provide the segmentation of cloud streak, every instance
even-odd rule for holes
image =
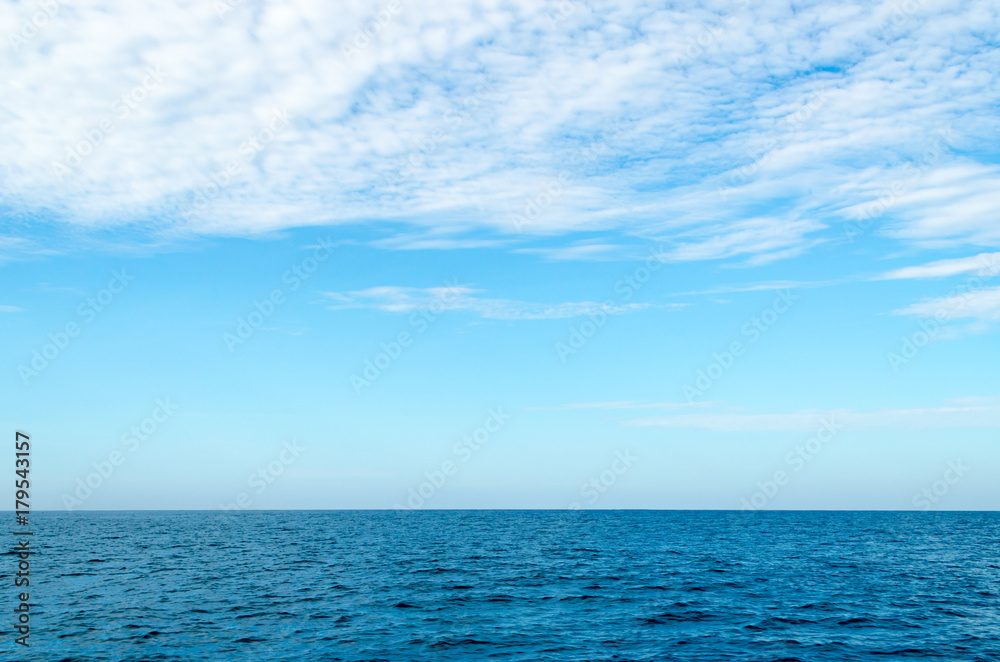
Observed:
[[[879,278],[883,280],[918,279],[938,278],[969,273],[978,273],[984,275],[991,275],[1000,271],[1000,253],[994,252],[992,253],[983,253],[971,257],[941,260],[922,265],[902,268],[884,274]]]
[[[678,429],[697,429],[730,432],[757,432],[808,431],[814,429],[821,419],[831,417],[843,423],[845,430],[857,430],[951,428],[1000,428],[1000,408],[994,404],[985,404],[981,406],[951,406],[931,408],[889,409],[867,412],[861,412],[844,409],[836,410],[821,410],[776,414],[715,413],[693,414],[640,418],[627,421],[625,425],[631,427],[658,427]]]
[[[483,290],[457,286],[422,288],[391,286],[382,286],[342,293],[334,292],[324,293],[330,300],[328,307],[334,310],[355,309],[370,309],[393,313],[408,313],[428,308],[437,311],[462,311],[474,313],[485,319],[516,320],[562,319],[600,313],[618,315],[635,312],[654,307],[680,308],[681,304],[656,305],[641,303],[614,305],[587,301],[547,304],[497,298],[485,298],[476,295]]]
[[[1000,286],[973,291],[968,291],[943,297],[936,298],[914,304],[894,312],[899,315],[909,315],[929,318],[956,319],[973,319],[985,322],[991,322],[1000,321]]]

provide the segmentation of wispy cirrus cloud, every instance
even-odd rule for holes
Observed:
[[[993,322],[1000,321],[1000,286],[986,288],[972,291],[965,291],[912,304],[905,308],[893,312],[898,315],[909,315],[930,318],[938,317],[950,320],[959,319],[972,319],[984,322]]]
[[[391,286],[382,286],[341,293],[328,291],[325,295],[329,300],[328,307],[335,310],[346,309],[373,309],[393,313],[407,313],[424,309],[440,311],[465,311],[474,313],[486,319],[519,320],[544,319],[558,319],[597,314],[621,315],[654,307],[669,308],[680,308],[683,304],[671,304],[659,305],[640,303],[613,305],[589,301],[546,304],[498,298],[489,298],[477,296],[482,290],[459,286],[422,288]]]
[[[900,195],[896,204],[902,221],[890,230],[893,235],[932,247],[968,244],[1000,246],[1000,225],[997,221],[1000,210],[1000,166],[967,163],[942,167],[933,171],[920,182],[920,186]]]
[[[755,218],[735,222],[720,226],[708,226],[689,233],[697,237],[691,241],[681,240],[679,245],[668,254],[675,261],[688,261],[731,258],[741,256],[750,256],[750,264],[761,264],[800,254],[815,242],[807,240],[807,235],[825,228],[822,224],[812,220],[798,220],[778,218]]]
[[[740,284],[724,285],[704,290],[689,291],[677,293],[677,296],[686,296],[741,293],[780,290],[808,289],[824,287],[842,284],[847,280],[825,281],[796,281],[782,280],[780,281],[769,281]]]
[[[969,257],[961,258],[940,260],[925,264],[897,269],[881,275],[879,280],[920,279],[938,278],[969,273],[994,274],[1000,271],[1000,252],[991,252]]]
[[[514,252],[540,255],[552,260],[617,260],[630,259],[635,252],[634,248],[619,244],[614,244],[597,241],[587,241],[585,242],[577,242],[569,246],[524,248],[518,249]]]
[[[481,248],[497,248],[506,246],[510,244],[510,240],[494,239],[459,238],[451,236],[444,236],[404,234],[404,235],[377,240],[371,242],[373,246],[395,250],[443,250]]]

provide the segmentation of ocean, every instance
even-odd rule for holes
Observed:
[[[399,660],[749,661],[1000,660],[1000,513],[609,511],[289,511],[225,513],[189,512],[33,513],[31,648],[15,647],[12,612],[2,619],[4,659],[58,661]],[[8,550],[1,568],[6,604],[13,604],[16,559]]]

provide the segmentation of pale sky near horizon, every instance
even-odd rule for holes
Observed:
[[[31,433],[34,509],[427,508],[997,509],[1000,505],[1000,337],[999,7],[989,2],[784,3],[727,0],[703,3],[581,2],[200,2],[149,5],[0,3],[0,333],[2,428]]]

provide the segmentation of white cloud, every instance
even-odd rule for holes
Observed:
[[[509,245],[511,241],[500,239],[484,239],[458,238],[446,236],[437,236],[426,234],[401,234],[389,238],[377,240],[372,242],[374,246],[396,250],[439,250],[500,247]]]
[[[748,254],[754,255],[758,264],[781,257],[788,257],[799,253],[808,246],[805,237],[808,233],[820,230],[823,226],[813,221],[766,218],[756,218],[720,226],[700,228],[696,233],[705,237],[694,242],[684,242],[670,253],[671,258],[678,261],[685,261],[726,258]]]
[[[937,317],[948,319],[961,319],[970,318],[985,322],[991,322],[1000,321],[1000,286],[982,289],[957,291],[949,295],[913,304],[906,308],[894,312],[899,315],[911,315],[930,318]]]
[[[898,206],[904,222],[893,232],[898,236],[933,246],[945,246],[963,243],[986,245],[1000,245],[1000,168],[994,166],[964,165],[937,169],[927,176],[920,186],[899,196]]]
[[[546,248],[521,248],[514,252],[541,255],[552,260],[616,260],[629,259],[629,255],[632,251],[628,247],[617,244],[611,244],[592,241],[588,242],[579,242],[569,246]]]
[[[983,253],[971,257],[941,260],[922,265],[902,268],[884,274],[879,278],[884,280],[937,278],[967,273],[995,274],[1000,272],[1000,253],[995,252],[991,253]]]
[[[908,315],[934,319],[940,322],[965,319],[972,319],[971,323],[957,327],[944,327],[938,334],[938,339],[952,339],[990,331],[993,322],[1000,321],[1000,286],[988,287],[991,280],[1000,274],[1000,253],[985,253],[971,257],[936,261],[928,264],[900,269],[883,275],[881,279],[915,279],[940,277],[963,274],[972,274],[950,291],[947,295],[928,299],[894,311],[895,315]]]
[[[481,290],[455,285],[445,287],[421,288],[390,286],[375,287],[343,293],[331,292],[325,293],[332,301],[329,307],[336,310],[358,308],[374,309],[395,313],[407,313],[425,309],[435,312],[452,311],[469,311],[488,319],[520,320],[531,319],[558,319],[585,315],[608,314],[615,315],[635,312],[652,307],[671,308],[681,308],[682,304],[671,304],[656,306],[652,304],[634,304],[611,305],[589,301],[546,304],[476,296]]]
[[[36,6],[7,4],[0,10],[5,75],[0,82],[0,207],[12,214],[95,227],[141,225],[167,237],[197,233],[244,234],[306,225],[374,220],[405,223],[404,233],[430,229],[428,239],[384,243],[391,248],[453,248],[488,244],[483,234],[516,235],[510,216],[536,204],[538,212],[517,241],[587,230],[610,230],[671,245],[676,260],[734,259],[759,264],[796,255],[840,232],[837,226],[905,178],[877,231],[923,245],[1000,245],[996,214],[1000,172],[984,155],[997,150],[1000,54],[989,38],[1000,26],[997,6],[987,0],[954,4],[925,0],[896,21],[897,2],[741,8],[735,3],[654,7],[638,2],[576,2],[566,19],[552,20],[559,4],[521,0],[456,0],[417,5],[407,2],[357,55],[344,53],[384,3],[243,2],[220,18],[213,2],[193,0],[157,5],[74,0],[15,50],[10,43]],[[212,183],[232,160],[242,169],[198,214],[186,216],[198,190],[213,194]],[[604,258],[616,241],[607,240],[607,249],[577,245],[549,257]],[[71,150],[89,152],[61,178],[52,169]],[[289,125],[267,134],[276,110],[290,112]],[[903,170],[904,163],[917,163],[915,179]],[[921,160],[930,148],[939,152],[929,164]],[[952,128],[945,142],[934,130]]]
[[[10,313],[23,312],[23,309],[17,306],[7,305],[0,305],[0,313]]]
[[[809,289],[840,284],[847,281],[791,281],[783,280],[718,286],[711,289],[681,292],[675,296],[723,294],[766,291],[801,289]]]

